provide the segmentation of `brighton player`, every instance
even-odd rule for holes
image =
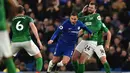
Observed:
[[[14,63],[13,62],[12,55],[12,51],[11,51],[9,38],[6,26],[6,19],[4,5],[4,0],[0,0],[0,17],[1,15],[0,20],[0,61],[2,58],[6,58],[4,60],[5,65],[6,63],[7,71],[9,73],[16,73],[16,69]],[[8,1],[12,8],[12,6],[15,6],[14,2],[12,0],[8,0]]]
[[[12,44],[12,50],[13,54],[17,54],[20,49],[20,48],[24,48],[30,56],[34,56],[36,60],[36,72],[39,73],[40,73],[40,72],[42,69],[43,64],[42,57],[42,56],[38,48],[31,39],[31,37],[29,31],[29,27],[31,27],[31,29],[35,36],[37,40],[38,46],[39,44],[40,49],[43,49],[43,46],[40,40],[37,29],[35,26],[33,19],[31,17],[27,16],[24,15],[24,10],[23,6],[19,5],[21,6],[18,6],[18,15],[17,13],[16,17],[13,18],[12,21],[11,27],[13,35],[12,37],[12,41],[11,46]]]
[[[79,13],[79,16],[78,14],[80,20],[85,23],[88,28],[94,32],[93,36],[89,38],[86,37],[90,37],[88,36],[90,35],[86,34],[83,36],[87,38],[86,40],[82,40],[77,46],[75,50],[72,58],[75,70],[76,73],[84,73],[85,69],[85,63],[87,59],[91,57],[94,52],[95,52],[100,59],[102,63],[103,64],[105,69],[107,73],[110,73],[110,68],[108,63],[107,62],[105,52],[102,46],[99,45],[97,48],[98,43],[97,45],[99,38],[99,33],[102,28],[104,29],[105,28],[104,24],[102,24],[101,18],[99,14],[95,12],[97,11],[96,10],[97,6],[96,3],[91,3],[87,6],[89,7],[85,6],[83,9],[81,13]],[[86,16],[83,16],[83,14],[86,10],[87,8],[88,10],[87,9],[88,13],[90,13]],[[108,46],[110,39],[110,37],[108,37],[108,44],[106,45],[108,48],[109,44]],[[79,65],[77,61],[79,60]]]
[[[49,66],[47,72],[48,73],[50,73],[52,68],[53,68],[53,66],[57,63],[58,68],[60,66],[66,66],[69,61],[70,61],[70,57],[72,56],[74,48],[78,38],[78,34],[80,29],[82,29],[86,30],[89,34],[93,34],[92,33],[82,22],[78,20],[77,14],[76,12],[72,12],[70,16],[70,19],[68,19],[65,21],[64,21],[62,25],[60,25],[51,38],[48,42],[48,44],[52,44],[55,38],[60,34],[58,42],[55,50],[54,53],[53,59],[49,62]],[[63,56],[62,60],[59,62],[60,58],[61,57]]]

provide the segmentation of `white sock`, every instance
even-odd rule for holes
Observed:
[[[49,63],[49,65],[47,71],[47,72],[51,72],[51,71],[55,64],[52,63],[52,59]]]
[[[57,66],[64,66],[63,62],[61,60],[58,64],[57,62]]]

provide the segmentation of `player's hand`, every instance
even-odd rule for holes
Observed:
[[[84,34],[82,38],[85,40],[86,39],[91,37],[92,36],[94,35],[92,34]]]
[[[109,44],[106,43],[105,46],[105,50],[108,51],[109,51]]]
[[[49,40],[48,43],[48,44],[52,44],[53,42],[53,40]]]
[[[85,6],[84,6],[83,10],[82,8],[82,13],[86,12],[87,10],[88,5],[87,5]]]
[[[44,46],[42,44],[38,46],[41,48],[39,49],[44,50]]]
[[[39,38],[37,41],[37,42],[41,50],[45,49],[44,48],[44,47],[41,42]]]

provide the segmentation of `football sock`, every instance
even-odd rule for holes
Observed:
[[[76,73],[78,73],[77,70],[78,72],[78,67],[79,65],[77,61],[73,61],[72,64],[73,62],[73,67]]]
[[[9,58],[5,60],[5,63],[7,68],[7,72],[10,73],[16,73],[16,69],[14,63],[13,64],[13,59],[11,58]]]
[[[110,73],[110,67],[108,63],[109,62],[106,62],[103,64],[105,69],[106,73]]]
[[[84,73],[85,69],[85,64],[79,64],[79,65],[77,73]]]
[[[43,66],[43,61],[41,57],[40,58],[36,58],[36,71],[41,71]]]

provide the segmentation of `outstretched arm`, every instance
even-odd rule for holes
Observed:
[[[35,36],[37,40],[37,42],[39,45],[40,49],[43,49],[43,46],[40,40],[37,29],[33,22],[29,22],[31,23],[29,24],[33,33]]]

